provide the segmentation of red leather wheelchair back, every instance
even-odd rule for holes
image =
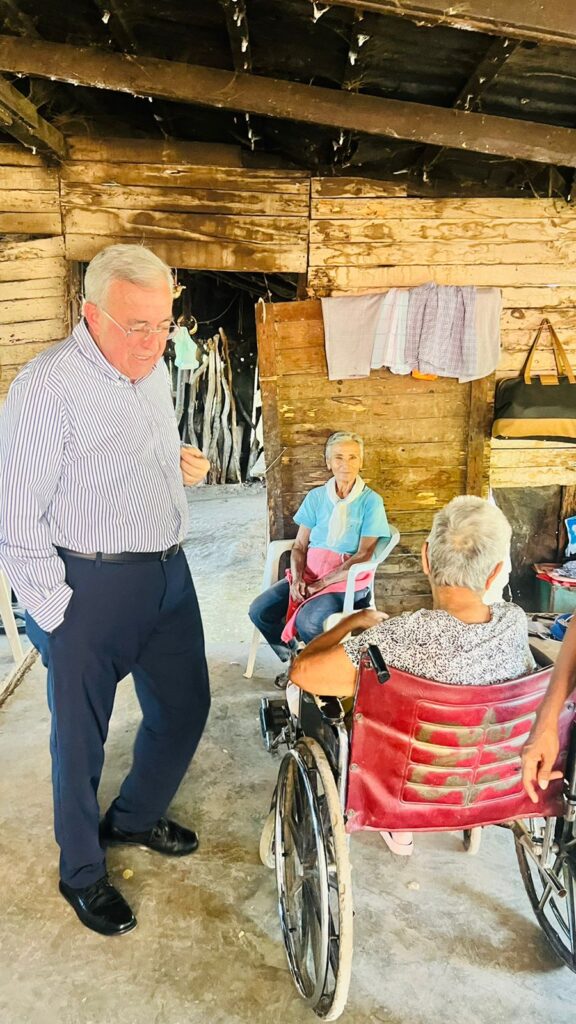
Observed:
[[[520,818],[561,814],[562,780],[552,783],[535,806],[522,788],[520,754],[552,672],[548,667],[511,682],[486,686],[465,686],[441,684],[390,669],[390,679],[381,685],[368,658],[363,658],[354,710],[347,795],[347,829],[432,830],[462,829]],[[561,721],[561,753],[557,763],[564,764],[570,724],[574,716],[573,705],[568,705]]]

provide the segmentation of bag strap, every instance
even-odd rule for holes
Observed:
[[[548,328],[553,341],[554,351],[557,364],[560,362],[560,366],[563,366],[564,374],[569,380],[571,384],[576,384],[576,379],[566,352],[556,333],[555,329],[551,323],[547,321]]]
[[[541,321],[535,337],[528,354],[522,371],[525,383],[530,385],[531,381],[531,371],[536,348],[544,330],[548,330],[552,346],[557,372],[559,376],[565,375],[572,384],[576,384],[576,379],[565,351],[561,343],[558,338],[554,328],[548,319],[546,318]]]

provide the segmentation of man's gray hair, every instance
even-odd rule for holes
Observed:
[[[339,431],[332,434],[326,442],[325,449],[325,457],[327,462],[330,457],[331,449],[336,443],[353,441],[359,445],[362,458],[364,457],[364,442],[362,437],[355,433],[343,431]]]
[[[165,280],[173,290],[174,284],[170,268],[150,250],[140,245],[132,244],[117,244],[105,248],[96,255],[89,264],[85,274],[84,287],[84,301],[100,306],[106,302],[108,289],[112,281],[121,279],[148,289],[157,286]]]
[[[438,586],[454,586],[465,587],[477,592],[483,592],[490,574],[499,562],[507,562],[511,538],[511,527],[503,512],[491,503],[475,496],[461,496],[455,498],[434,516],[432,529],[428,539],[428,551],[431,581]]]

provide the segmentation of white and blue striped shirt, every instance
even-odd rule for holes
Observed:
[[[41,627],[50,633],[62,620],[72,592],[65,581],[65,567],[55,550],[57,546],[85,552],[162,551],[183,539],[187,525],[187,504],[180,466],[180,444],[166,367],[161,359],[149,375],[133,384],[104,358],[83,321],[75,328],[70,337],[46,351],[26,365],[13,382],[0,416],[0,564],[23,604]]]

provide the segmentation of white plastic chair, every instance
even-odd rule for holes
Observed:
[[[18,664],[24,657],[24,652],[18,631],[12,607],[11,596],[11,588],[3,572],[0,571],[0,616],[11,651],[14,661]]]
[[[348,571],[347,581],[342,612],[329,616],[324,625],[325,629],[334,624],[344,615],[350,614],[354,608],[355,585],[356,577],[361,573],[369,571],[374,572],[379,564],[386,560],[398,542],[400,537],[399,531],[394,527],[390,525],[390,536],[379,538],[371,559],[364,562],[354,564]],[[279,566],[282,555],[291,550],[294,544],[294,538],[269,542],[262,584],[262,593],[279,580]],[[258,648],[261,639],[261,635],[258,629],[254,627],[244,678],[251,678],[253,674]],[[374,588],[372,585],[370,607],[375,607],[374,594]]]

